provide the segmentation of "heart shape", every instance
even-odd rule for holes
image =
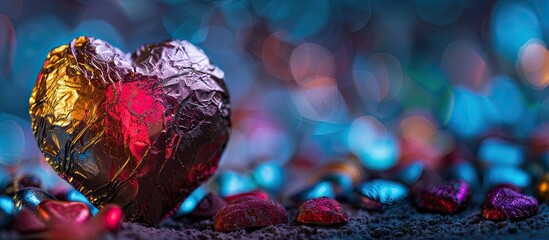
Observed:
[[[84,223],[89,219],[91,215],[88,207],[84,203],[78,202],[66,202],[54,200],[44,200],[37,206],[36,214],[43,222],[47,224],[53,221],[65,223]]]
[[[482,205],[482,216],[487,219],[496,220],[513,219],[528,218],[538,213],[538,205],[537,201],[534,197],[520,193],[515,189],[507,185],[500,185],[491,189],[486,195]]]
[[[431,184],[426,187],[418,194],[417,201],[418,207],[428,210],[441,213],[453,213],[463,208],[465,205],[471,194],[471,190],[468,184],[464,181],[457,179],[441,184]]]
[[[113,202],[122,207],[127,220],[153,225],[175,209],[190,193],[214,173],[230,133],[230,112],[229,97],[223,81],[223,72],[209,62],[208,58],[200,49],[185,41],[168,41],[142,46],[133,54],[125,54],[101,40],[85,37],[80,37],[67,44],[53,49],[48,55],[34,87],[30,101],[30,112],[34,132],[39,146],[47,161],[57,173],[81,192],[98,208]]]

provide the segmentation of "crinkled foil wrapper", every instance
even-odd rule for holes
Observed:
[[[30,101],[30,112],[34,132],[39,146],[48,162],[58,174],[89,198],[94,205],[101,207],[109,203],[115,203],[122,207],[127,220],[153,225],[169,214],[197,187],[213,175],[230,133],[230,107],[228,93],[223,81],[223,72],[211,63],[202,51],[188,42],[175,40],[145,45],[132,54],[126,54],[101,40],[85,37],[79,37],[68,44],[53,49],[48,55],[34,87]]]

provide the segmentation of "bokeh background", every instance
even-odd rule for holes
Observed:
[[[171,38],[188,40],[203,49],[214,63],[224,71],[233,109],[233,132],[220,166],[221,172],[231,170],[237,180],[252,178],[251,188],[257,185],[275,191],[303,186],[308,173],[329,162],[351,156],[371,172],[391,172],[414,163],[442,172],[463,160],[477,168],[485,166],[478,159],[493,165],[503,165],[503,171],[526,173],[522,183],[527,184],[549,167],[549,51],[545,42],[549,39],[549,1],[410,0],[406,1],[364,0],[235,0],[231,1],[151,0],[95,1],[91,0],[37,1],[0,0],[0,161],[6,176],[12,177],[26,171],[38,171],[49,185],[49,170],[35,170],[42,164],[29,127],[28,101],[37,76],[48,51],[82,34],[102,39],[128,53],[143,44]],[[247,184],[235,184],[237,189]]]

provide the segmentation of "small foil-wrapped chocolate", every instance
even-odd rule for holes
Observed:
[[[442,184],[432,184],[425,187],[418,195],[417,200],[417,204],[419,208],[440,213],[453,213],[465,207],[468,200],[471,195],[471,190],[469,184],[463,180],[455,179]]]
[[[521,219],[530,217],[536,215],[538,211],[538,202],[534,197],[520,193],[515,186],[503,184],[505,185],[499,185],[491,189],[486,195],[482,205],[482,216],[487,219],[495,220],[516,219]]]
[[[53,49],[48,55],[34,87],[30,101],[30,112],[34,134],[45,157],[56,173],[65,179],[86,196],[95,206],[100,207],[113,203],[121,206],[127,220],[153,225],[175,209],[190,193],[213,174],[229,136],[230,126],[230,109],[228,93],[223,81],[223,72],[211,63],[202,51],[188,42],[175,40],[145,45],[132,54],[126,54],[101,40],[85,37],[79,37],[68,44]]]

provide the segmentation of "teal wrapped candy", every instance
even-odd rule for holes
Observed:
[[[13,196],[14,203],[16,212],[20,212],[23,208],[27,209],[34,214],[38,205],[45,200],[51,199],[55,200],[55,198],[48,193],[41,189],[32,187],[28,187],[20,190]]]
[[[357,196],[356,203],[359,206],[368,209],[375,210],[379,210],[388,208],[401,203],[408,199],[410,195],[410,190],[405,185],[395,181],[384,179],[374,179],[361,183],[356,186],[354,190]]]

